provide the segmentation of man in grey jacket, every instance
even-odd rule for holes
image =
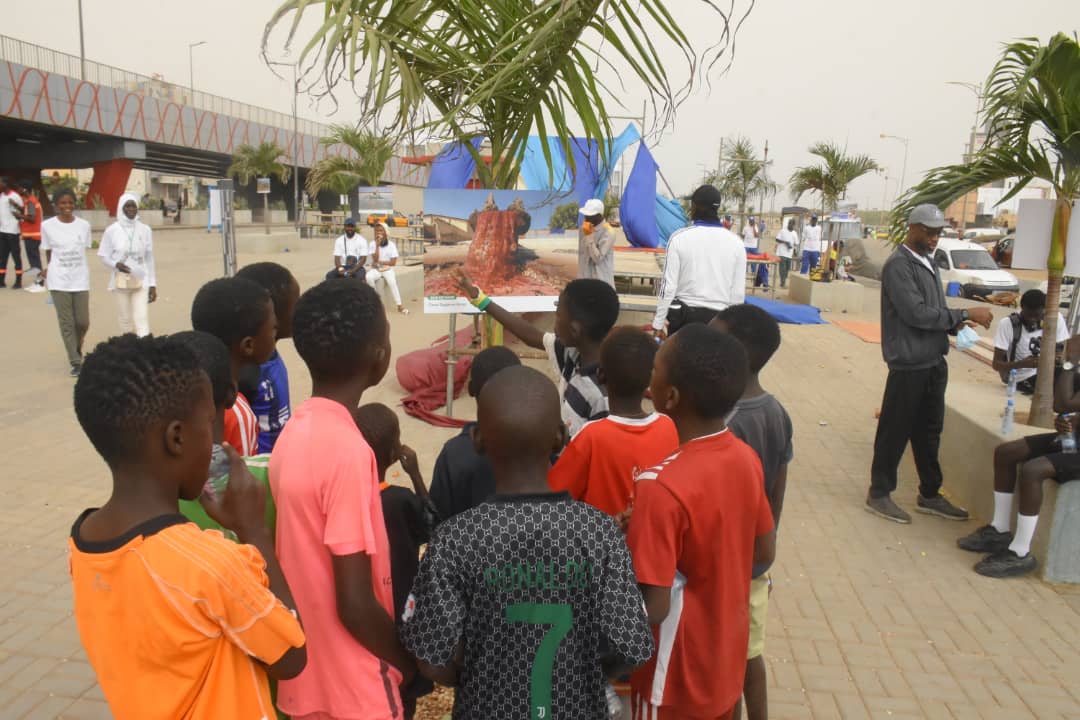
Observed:
[[[948,369],[945,356],[949,348],[948,336],[970,322],[989,328],[993,318],[989,308],[949,309],[946,305],[940,277],[930,257],[946,224],[942,211],[933,204],[916,206],[909,217],[907,237],[885,263],[882,270],[881,301],[882,352],[889,369],[875,440],[870,487],[866,503],[866,510],[892,521],[907,524],[912,518],[892,500],[891,493],[896,490],[898,465],[910,439],[920,483],[915,510],[949,519],[966,520],[969,514],[941,496],[942,474],[938,459],[940,436],[943,427]]]

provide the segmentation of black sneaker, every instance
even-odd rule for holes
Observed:
[[[885,496],[877,498],[868,496],[865,507],[867,511],[891,521],[903,524],[911,524],[911,516],[897,505],[889,496]]]
[[[1030,552],[1023,557],[1018,556],[1013,550],[1006,549],[989,555],[973,567],[978,574],[989,577],[998,578],[1016,577],[1027,574],[1036,569],[1038,562]]]
[[[970,518],[968,511],[966,509],[955,506],[945,498],[939,494],[933,498],[926,499],[920,494],[917,498],[917,502],[916,511],[952,520],[964,521]]]
[[[79,377],[81,369],[81,365],[76,364],[72,364],[70,372],[70,377]]]
[[[957,540],[958,547],[964,550],[981,553],[996,553],[1007,549],[1013,538],[1012,532],[999,532],[993,526],[988,524],[978,529],[972,533]]]

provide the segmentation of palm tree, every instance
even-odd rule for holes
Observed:
[[[846,196],[847,187],[856,179],[870,172],[881,169],[876,161],[867,155],[846,155],[846,149],[829,142],[818,142],[809,148],[810,153],[822,159],[822,163],[812,166],[805,166],[797,168],[789,180],[788,185],[795,203],[806,192],[814,191],[820,195],[822,212],[835,207],[838,201]]]
[[[740,217],[745,216],[749,198],[761,195],[764,202],[765,196],[778,192],[780,188],[779,184],[768,179],[766,171],[766,162],[758,157],[752,143],[746,137],[737,137],[731,144],[730,154],[723,160],[724,164],[718,174],[714,174],[711,184],[717,185],[724,197],[738,199],[738,213]]]
[[[321,190],[331,190],[339,194],[347,194],[361,184],[373,187],[380,185],[387,164],[394,155],[394,142],[390,139],[350,125],[332,125],[329,134],[320,141],[325,146],[343,145],[351,149],[356,157],[328,156],[318,161],[311,169],[306,182],[307,191],[312,195]]]
[[[609,89],[602,78],[601,64],[624,83],[632,76],[646,89],[661,127],[669,122],[675,109],[711,71],[723,69],[720,59],[734,44],[734,35],[754,4],[751,0],[725,5],[700,3],[717,14],[712,29],[718,41],[698,54],[663,0],[538,0],[532,1],[446,0],[284,0],[267,24],[263,41],[264,56],[274,29],[281,23],[288,27],[286,46],[293,41],[307,9],[317,9],[318,28],[300,53],[322,90],[331,95],[340,82],[356,90],[361,125],[397,131],[449,136],[474,157],[480,181],[485,188],[514,188],[529,135],[557,135],[568,159],[573,136],[581,134],[598,145],[602,159],[606,161],[607,141],[612,135],[608,104],[627,94],[624,88]],[[669,45],[686,64],[687,80],[681,87],[673,82],[662,58],[674,56]],[[482,153],[492,155],[488,164],[470,140],[478,136],[488,139]],[[550,168],[551,151],[546,142],[541,144]]]
[[[256,146],[245,144],[236,149],[232,162],[227,172],[230,176],[237,175],[241,184],[248,185],[254,178],[276,176],[283,184],[290,177],[291,168],[283,161],[286,151],[276,144],[268,141]],[[263,212],[266,234],[270,234],[270,216],[268,199],[269,193],[263,193]]]
[[[1043,325],[1044,337],[1056,337],[1062,279],[1065,267],[1067,236],[1073,204],[1080,199],[1080,44],[1061,32],[1044,45],[1033,37],[1007,45],[984,85],[982,115],[987,134],[985,145],[965,164],[945,166],[931,170],[924,179],[903,195],[891,215],[891,238],[894,243],[902,242],[906,231],[906,218],[915,205],[929,202],[943,208],[956,199],[991,182],[1012,178],[1019,181],[1001,200],[1007,200],[1037,178],[1051,185],[1056,199],[1047,266],[1048,280],[1046,316]],[[1028,423],[1049,428],[1053,423],[1053,385],[1055,352],[1041,353],[1036,384]]]

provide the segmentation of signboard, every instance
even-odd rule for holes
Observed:
[[[261,177],[257,179],[257,193],[262,194],[269,194],[271,190],[271,182],[269,177]]]
[[[549,228],[554,207],[574,200],[545,191],[427,189],[424,193],[423,219],[425,236],[434,239],[434,245],[427,248],[424,257],[424,312],[433,314],[476,313],[459,287],[458,275],[464,269],[485,292],[510,312],[553,312],[560,293],[566,284],[578,276],[577,230],[554,231]]]
[[[1017,269],[1046,270],[1051,238],[1055,200],[1049,199],[1021,199],[1018,204],[1018,215],[1011,267]],[[1080,276],[1080,203],[1074,204],[1068,235],[1065,276]]]

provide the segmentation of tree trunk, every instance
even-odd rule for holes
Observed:
[[[270,218],[268,202],[268,193],[263,193],[263,211],[265,231],[266,236],[270,234]]]
[[[1043,323],[1042,341],[1035,390],[1032,400],[1028,424],[1035,426],[1053,428],[1054,414],[1053,403],[1054,385],[1055,352],[1060,301],[1060,292],[1065,265],[1067,236],[1071,215],[1071,202],[1059,197],[1056,202],[1052,231],[1051,246],[1047,262],[1048,282],[1045,317]]]

